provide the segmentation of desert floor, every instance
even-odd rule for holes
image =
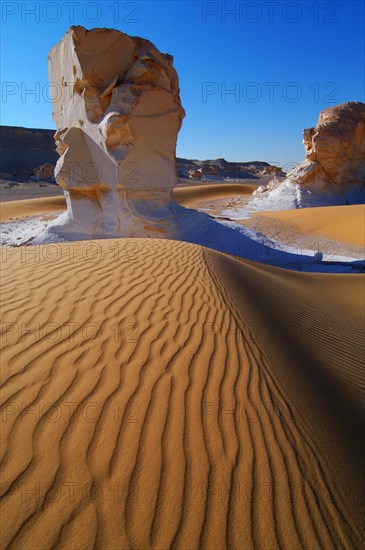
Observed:
[[[358,274],[310,273],[285,270],[235,258],[197,245],[162,239],[108,239],[24,247],[2,247],[1,476],[0,534],[3,548],[40,549],[132,548],[181,549],[361,549],[363,544],[363,502],[364,306],[364,277]],[[282,239],[323,239],[359,251],[363,246],[363,208],[346,206],[260,214],[241,222]],[[221,202],[246,195],[240,190],[204,186],[205,190],[176,189],[174,198],[185,206],[211,208],[218,215]],[[1,204],[2,222],[64,209],[64,197],[34,199]]]
[[[59,185],[50,183],[45,181],[37,182],[29,180],[25,182],[5,180],[0,177],[0,202],[23,200],[46,197],[58,196],[63,195],[63,190]],[[175,191],[188,187],[195,187],[199,197],[200,189],[209,188],[212,186],[226,189],[233,185],[232,189],[236,188],[233,194],[239,193],[245,188],[252,190],[257,188],[260,185],[266,185],[270,178],[268,177],[261,177],[263,178],[241,180],[237,183],[226,183],[222,184],[208,180],[203,182],[190,179],[179,179]],[[226,196],[224,192],[222,196]]]
[[[364,258],[365,238],[365,205],[349,205],[347,206],[321,207],[281,211],[252,213],[249,219],[233,219],[236,223],[255,230],[257,234],[271,239],[300,251],[307,249],[321,251],[329,256],[350,256],[356,258]],[[46,184],[39,189],[39,184],[32,184],[29,189],[26,184],[17,184],[16,189],[0,196],[4,200],[0,201],[0,223],[11,223],[19,221],[36,219],[40,216],[51,219],[66,210],[66,201],[58,185]],[[215,219],[229,220],[226,213],[244,207],[256,187],[248,184],[217,184],[205,183],[205,185],[183,186],[173,189],[173,199],[182,206],[204,212]],[[19,194],[26,199],[13,200]],[[26,188],[24,192],[17,187]]]
[[[66,209],[66,202],[64,196],[60,187],[50,184],[45,184],[43,188],[39,188],[39,184],[33,185],[32,189],[27,189],[24,183],[25,192],[17,188],[6,194],[1,196],[6,199],[0,202],[0,221],[4,222],[12,220],[24,218],[28,216],[52,212],[60,212]],[[246,197],[250,196],[255,187],[251,185],[235,184],[207,184],[200,186],[187,186],[174,189],[173,194],[174,200],[183,206],[194,208],[205,207],[209,204],[215,213],[222,200],[227,200],[241,196]],[[16,198],[20,193],[21,199]]]

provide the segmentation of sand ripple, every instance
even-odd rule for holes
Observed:
[[[164,240],[125,239],[62,244],[3,250],[1,406],[1,535],[3,548],[39,549],[196,548],[233,549],[361,548],[361,495],[357,451],[346,438],[350,425],[357,432],[363,398],[363,373],[361,369],[361,276],[290,273],[232,259],[194,245]],[[347,412],[329,417],[328,402],[340,402]]]

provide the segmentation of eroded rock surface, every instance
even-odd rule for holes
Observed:
[[[365,104],[358,102],[348,102],[323,110],[320,114],[316,127],[303,130],[303,142],[306,152],[305,160],[288,173],[284,182],[274,179],[264,188],[260,188],[254,193],[256,198],[260,199],[260,195],[264,194],[264,198],[270,198],[271,209],[280,209],[281,197],[292,195],[293,207],[314,206],[320,204],[338,204],[363,202],[365,198]],[[265,207],[261,202],[256,207]]]
[[[306,160],[287,175],[295,180],[299,183],[308,187],[332,190],[336,189],[345,195],[354,186],[363,186],[365,182],[365,104],[358,102],[348,102],[323,110],[320,114],[316,128],[305,129],[303,133],[303,141],[306,152]]]
[[[48,231],[64,234],[68,232],[85,234],[91,237],[114,236],[142,236],[172,230],[173,216],[170,210],[170,194],[177,181],[177,175],[175,154],[177,135],[185,114],[180,102],[178,78],[170,55],[161,53],[151,42],[110,29],[95,29],[88,31],[81,26],[71,27],[49,54],[49,74],[54,112],[53,117],[57,127],[55,139],[60,158],[55,169],[56,180],[64,188],[69,211]]]
[[[48,162],[37,167],[33,170],[33,178],[37,181],[45,181],[54,182],[54,166]]]

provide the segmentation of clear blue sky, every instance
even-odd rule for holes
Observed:
[[[129,34],[148,38],[163,52],[173,54],[180,80],[181,98],[187,114],[179,135],[177,156],[202,159],[224,157],[228,160],[263,160],[282,165],[303,160],[302,129],[314,125],[322,109],[344,101],[364,101],[364,4],[362,0],[333,2],[309,0],[291,2],[274,0],[230,2],[170,1],[157,2],[104,0],[100,2],[84,1],[2,1],[1,74],[2,81],[1,124],[41,128],[54,128],[51,105],[48,100],[47,53],[61,38],[70,25],[82,25],[89,29],[93,27],[113,27]],[[36,94],[26,93],[33,89]]]

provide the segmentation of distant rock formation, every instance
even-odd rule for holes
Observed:
[[[353,186],[364,185],[365,181],[365,104],[358,102],[348,102],[323,110],[320,114],[316,128],[305,129],[303,133],[303,141],[306,152],[306,160],[287,175],[299,183],[311,187],[330,188],[334,186],[344,195]]]
[[[192,160],[179,158],[178,160],[178,169],[179,177],[184,178],[201,179],[207,181],[219,181],[223,183],[228,180],[255,179],[259,179],[266,176],[275,175],[280,178],[286,177],[281,167],[270,165],[269,163],[260,161],[238,162],[234,162],[228,161],[223,158],[212,160]]]
[[[28,180],[32,176],[35,169],[44,164],[52,164],[54,168],[59,158],[56,148],[54,138],[55,131],[50,129],[36,129],[8,126],[0,126],[1,157],[0,166],[0,177],[23,182]],[[231,162],[222,158],[211,160],[196,160],[177,157],[178,178],[183,179],[213,181],[223,183],[232,179],[237,181],[251,179],[267,178],[274,175],[280,178],[286,177],[281,168],[262,161],[245,161]]]
[[[202,170],[200,169],[194,169],[189,171],[189,178],[195,179],[197,180],[201,180],[202,178]]]
[[[277,177],[282,177],[285,175],[280,167],[274,166],[269,165],[269,166],[262,168],[264,169],[260,172],[264,175],[273,175]]]
[[[46,163],[39,166],[34,169],[32,175],[32,179],[34,179],[37,181],[44,181],[53,182],[55,181],[54,174],[54,165],[53,165],[49,163]]]
[[[60,158],[55,167],[56,180],[64,189],[68,207],[67,218],[58,221],[52,230],[58,233],[79,232],[95,237],[106,236],[149,236],[153,231],[167,231],[172,217],[168,209],[171,192],[177,181],[177,174],[175,154],[177,135],[185,114],[180,102],[178,79],[171,56],[160,53],[152,43],[141,38],[131,37],[114,29],[95,29],[88,31],[80,25],[69,29],[63,38],[49,53],[49,78],[52,84],[53,117],[57,127],[55,139]]]
[[[25,127],[0,126],[0,178],[18,181],[27,181],[33,173],[33,170],[42,165],[48,163],[54,167],[59,157],[56,150],[53,136],[55,130],[24,128]]]
[[[273,207],[275,201],[280,202],[280,197],[292,193],[293,199],[298,207],[309,206],[317,204],[332,204],[359,203],[365,201],[365,104],[358,102],[347,102],[324,110],[320,114],[316,127],[303,130],[303,141],[306,152],[306,160],[289,172],[283,183],[274,178],[267,186],[260,186],[253,194],[257,197],[268,198]]]

